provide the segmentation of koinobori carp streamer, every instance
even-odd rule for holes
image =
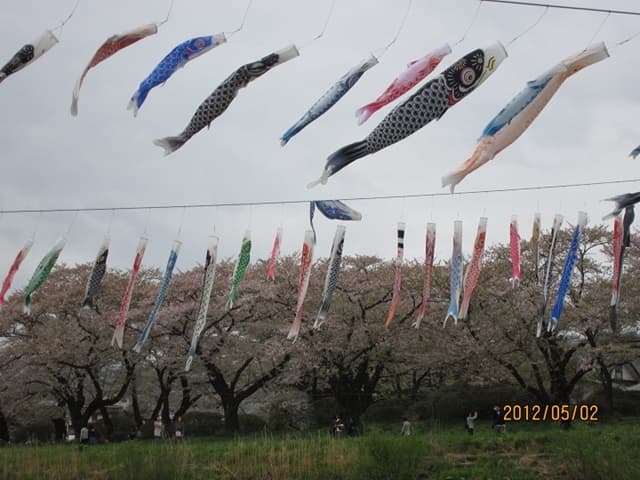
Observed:
[[[472,257],[465,273],[464,279],[463,298],[460,309],[459,315],[459,319],[466,319],[472,295],[478,283],[481,267],[486,238],[487,218],[482,216],[479,221]]]
[[[157,33],[158,29],[158,24],[149,24],[142,26],[121,34],[111,36],[100,46],[93,56],[89,63],[85,68],[75,85],[72,96],[71,114],[76,117],[78,113],[78,104],[80,92],[84,79],[89,70],[110,57],[119,51],[151,35]]]
[[[314,330],[318,328],[325,322],[328,315],[333,294],[338,281],[342,257],[346,228],[344,225],[337,225],[334,237],[324,285],[321,304],[313,326]]]
[[[144,345],[157,318],[158,314],[166,296],[169,287],[182,242],[175,240],[172,247],[164,273],[162,281],[155,301],[146,323],[141,332],[138,340],[136,344],[133,348],[134,351],[139,353]]]
[[[366,71],[375,66],[378,62],[377,58],[372,55],[361,62],[346,73],[320,97],[298,121],[283,134],[280,140],[282,146],[286,145],[290,140],[307,126],[329,110],[353,87]]]
[[[257,61],[241,66],[217,87],[197,109],[186,128],[177,136],[154,140],[153,144],[163,147],[166,156],[179,149],[193,136],[204,128],[209,126],[215,119],[225,112],[241,89],[245,87],[252,81],[258,78],[276,66],[298,56],[298,49],[292,45],[266,56]]]
[[[297,290],[298,294],[296,310],[296,314],[287,337],[290,340],[296,341],[300,332],[302,322],[303,306],[307,291],[310,278],[315,241],[313,231],[306,230],[302,251],[299,277]]]
[[[510,282],[513,289],[519,285],[521,277],[521,263],[520,253],[521,255],[520,242],[521,238],[519,234],[517,216],[512,214],[509,231],[510,233],[510,251],[512,271]]]
[[[537,285],[539,282],[539,242],[541,231],[541,216],[539,212],[536,212],[534,215],[533,225],[532,226],[532,233],[530,242],[530,246],[532,254],[532,258],[534,267],[534,272],[536,283]]]
[[[145,79],[140,84],[138,88],[131,98],[127,108],[132,110],[135,117],[146,99],[151,90],[157,86],[162,85],[178,70],[183,67],[190,61],[226,42],[226,36],[221,32],[220,34],[198,37],[186,41],[177,46],[168,54],[163,59]]]
[[[45,30],[34,42],[27,44],[20,48],[16,54],[0,69],[0,82],[30,64],[41,56],[58,43],[58,40],[50,30]]]
[[[125,323],[128,312],[136,278],[141,267],[146,248],[148,242],[147,238],[141,237],[138,243],[128,283],[124,292],[116,322],[116,326],[112,340],[112,345],[117,344],[118,347],[122,349],[123,343]]]
[[[507,52],[499,42],[483,49],[477,49],[464,56],[433,79],[428,82],[404,102],[396,106],[364,140],[345,146],[329,156],[320,179],[309,184],[308,189],[320,183],[326,184],[328,178],[360,158],[367,156],[402,140],[422,128],[433,120],[439,119],[453,106],[473,91],[490,76],[507,56]]]
[[[486,127],[472,156],[453,172],[442,178],[442,187],[449,185],[452,192],[457,184],[470,173],[491,160],[500,152],[510,145],[522,135],[548,103],[564,81],[573,74],[588,66],[607,58],[609,54],[603,42],[575,54],[564,60],[534,80],[528,82],[525,88],[510,101]]]
[[[562,273],[558,288],[557,298],[551,316],[551,320],[548,325],[548,330],[551,331],[555,330],[563,310],[564,300],[569,289],[574,266],[577,259],[577,255],[581,233],[586,225],[587,221],[587,214],[584,212],[579,212],[578,217],[578,222],[574,229],[566,260],[564,264]]]
[[[107,263],[107,259],[109,251],[109,245],[110,241],[108,237],[105,238],[100,247],[91,272],[88,279],[82,304],[82,308],[93,308],[93,303],[94,297],[100,288],[101,282],[106,272]]]
[[[636,192],[634,193],[629,193],[623,194],[613,197],[606,199],[608,201],[612,201],[616,203],[614,210],[603,218],[605,220],[613,217],[621,213],[625,209],[630,206],[632,206],[639,202],[640,202],[640,192]]]
[[[613,264],[612,281],[610,307],[610,324],[613,331],[616,329],[616,313],[615,313],[618,302],[622,265],[623,241],[623,225],[622,216],[618,214],[614,219],[612,246],[613,254]]]
[[[227,311],[233,308],[236,298],[239,286],[243,279],[250,262],[250,256],[252,244],[251,239],[251,234],[249,230],[246,230],[242,240],[241,248],[239,256],[233,272],[231,289],[229,295],[227,305]]]
[[[391,305],[384,326],[388,328],[393,320],[396,311],[400,301],[400,297],[402,278],[402,272],[404,253],[405,223],[403,222],[398,222],[397,229],[397,255],[395,265],[395,274]]]
[[[64,238],[59,239],[52,249],[45,255],[38,265],[29,282],[25,290],[24,307],[24,313],[29,315],[32,301],[32,297],[36,290],[41,287],[49,276],[57,260],[65,245],[67,240]]]
[[[276,266],[280,250],[280,247],[282,239],[283,230],[280,226],[277,230],[276,236],[274,240],[267,270],[267,279],[271,280],[275,280],[276,270]]]
[[[451,47],[447,44],[444,45],[417,60],[410,62],[405,69],[387,88],[376,100],[358,109],[355,114],[359,125],[363,124],[371,115],[381,108],[395,100],[410,90],[430,74],[440,63],[445,56],[451,53]]]
[[[552,273],[554,266],[556,254],[556,249],[557,239],[564,217],[560,214],[555,214],[552,227],[550,234],[550,241],[547,258],[544,271],[542,294],[542,302],[538,318],[536,336],[540,337],[544,321],[544,317],[548,302]]]
[[[15,275],[19,269],[22,263],[28,254],[31,249],[33,244],[32,240],[28,240],[24,245],[20,251],[19,251],[10,267],[8,272],[2,284],[2,287],[0,293],[0,305],[3,305],[5,301],[5,297],[12,284]]]
[[[613,250],[614,256],[614,263],[612,289],[612,295],[610,305],[610,311],[609,320],[612,331],[616,331],[617,327],[617,306],[620,299],[620,287],[625,251],[631,244],[631,235],[630,228],[635,218],[634,205],[625,206],[624,215],[620,225],[614,225],[614,246]],[[616,222],[620,221],[619,217],[616,217]],[[616,232],[616,226],[618,227]]]
[[[215,277],[217,258],[217,250],[219,241],[218,237],[212,236],[206,253],[204,269],[204,276],[202,292],[197,316],[192,336],[192,338],[185,366],[185,371],[189,371],[195,356],[199,339],[206,325],[206,319],[209,307],[210,299]]]
[[[453,318],[456,325],[459,317],[459,309],[460,297],[462,289],[463,273],[462,237],[462,221],[456,220],[454,223],[454,229],[452,255],[450,262],[450,303],[443,324],[444,328],[449,318]]]
[[[425,243],[425,259],[423,273],[423,289],[422,302],[419,309],[416,321],[411,325],[418,329],[426,313],[426,310],[429,303],[431,288],[431,281],[435,251],[436,231],[436,223],[427,223]]]
[[[318,201],[310,201],[310,223],[314,236],[314,242],[316,238],[316,234],[313,221],[316,207],[327,218],[331,220],[354,221],[359,221],[363,218],[361,213],[353,209],[340,200],[322,200]]]

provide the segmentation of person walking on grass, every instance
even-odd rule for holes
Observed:
[[[407,436],[411,435],[411,424],[408,418],[404,416],[401,431],[401,435],[403,436]]]
[[[467,417],[466,418],[466,428],[469,434],[473,436],[474,430],[474,423],[475,421],[478,417],[477,411],[473,412],[469,412]]]

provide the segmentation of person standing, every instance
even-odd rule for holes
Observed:
[[[411,424],[408,418],[404,416],[401,431],[401,435],[403,436],[407,436],[411,435]]]
[[[159,441],[163,439],[164,433],[164,425],[163,423],[160,414],[154,422],[154,440]]]
[[[86,425],[81,428],[80,433],[80,443],[83,444],[88,444],[89,440],[89,430],[87,426]]]
[[[469,412],[467,417],[466,420],[466,428],[469,434],[473,436],[474,430],[474,423],[475,421],[478,417],[477,411],[473,412],[474,413]]]
[[[504,433],[506,427],[504,418],[504,414],[500,406],[494,406],[493,420],[496,431],[500,433]]]
[[[182,441],[184,438],[184,425],[181,417],[176,417],[175,422],[175,440],[178,441]]]

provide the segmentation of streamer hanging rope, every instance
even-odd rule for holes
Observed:
[[[328,13],[322,29],[319,34],[313,37],[311,40],[299,47],[300,50],[306,48],[317,40],[323,37],[324,34],[332,17],[336,1],[337,0],[332,0],[329,11]]]
[[[530,31],[536,26],[537,26],[542,19],[547,13],[549,9],[549,6],[546,6],[543,12],[537,20],[523,31],[508,42],[507,45],[508,46],[512,45],[513,43]]]
[[[171,0],[169,8],[166,15],[165,19],[158,23],[158,26],[166,24],[168,21],[172,12],[173,7],[174,3],[174,0]]]
[[[50,29],[53,32],[57,31],[61,34],[62,29],[67,22],[71,19],[75,12],[81,0],[77,0],[74,6],[68,16],[56,26]]]
[[[116,206],[77,208],[22,209],[10,209],[0,210],[0,214],[58,213],[71,212],[124,211],[147,210],[163,210],[185,208],[199,208],[240,207],[254,205],[266,206],[271,205],[282,205],[303,204],[308,205],[311,200],[307,199],[297,199],[295,200],[281,200],[246,202],[233,202],[180,204]],[[441,192],[369,196],[339,197],[344,201],[390,200],[388,199],[443,197],[499,193],[522,192],[548,190],[558,190],[570,188],[577,188],[635,183],[640,183],[640,178],[565,184],[558,184],[518,187],[510,187],[481,190],[457,191],[453,193]],[[316,199],[320,201],[328,201],[333,199]]]
[[[229,38],[236,33],[240,32],[243,28],[249,12],[251,6],[253,2],[253,0],[249,0],[249,1],[246,8],[239,27],[236,29],[228,32],[224,32],[227,37],[227,39]]]
[[[482,6],[482,0],[480,0],[472,18],[471,21],[461,37],[457,42],[453,43],[454,47],[462,43],[465,39],[470,30],[475,23],[478,17],[480,10]]]
[[[621,10],[617,10],[572,6],[557,4],[551,4],[532,2],[527,2],[511,0],[480,0],[480,3],[484,2],[500,4],[508,4],[520,6],[541,7],[545,7],[578,11],[608,13],[622,15],[629,15],[640,16],[640,12]]]
[[[381,58],[387,51],[398,39],[404,27],[413,2],[413,0],[409,0],[407,7],[403,16],[400,24],[393,39],[385,46],[378,50],[372,53],[375,57]]]
[[[608,12],[604,19],[602,21],[593,35],[587,44],[587,47],[593,43],[593,42],[604,26],[609,18],[612,12]]]

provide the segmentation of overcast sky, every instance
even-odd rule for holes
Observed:
[[[60,43],[38,60],[0,84],[2,173],[0,177],[0,208],[5,209],[267,201],[441,192],[440,178],[469,157],[484,126],[529,81],[569,55],[586,48],[606,15],[551,9],[535,28],[511,45],[506,44],[536,20],[544,9],[484,3],[464,42],[455,46],[477,10],[478,0],[415,0],[399,39],[338,104],[281,148],[278,138],[346,71],[392,39],[408,4],[399,0],[338,0],[323,39],[308,43],[322,26],[332,0],[254,0],[243,30],[223,45],[198,58],[151,93],[136,119],[125,106],[140,82],[171,49],[188,38],[236,29],[247,3],[239,0],[176,0],[170,20],[154,34],[115,55],[89,72],[82,88],[77,119],[69,114],[72,88],[85,65],[107,37],[165,17],[170,0],[84,1],[59,35]],[[640,141],[640,105],[638,57],[640,39],[615,48],[616,42],[640,31],[640,17],[610,15],[594,41],[606,41],[612,57],[571,76],[525,134],[490,163],[470,175],[458,187],[459,191],[496,188],[637,178],[638,164],[627,155]],[[600,199],[639,188],[637,184],[548,191],[452,196],[417,199],[351,202],[365,216],[361,222],[348,224],[344,254],[375,254],[389,258],[395,256],[396,222],[406,221],[406,258],[423,258],[426,221],[437,222],[437,259],[450,257],[453,220],[464,221],[464,250],[469,255],[480,215],[488,216],[488,243],[507,242],[510,216],[517,213],[523,238],[529,238],[533,214],[540,210],[545,230],[557,211],[574,224],[579,210],[586,210],[595,224],[611,207]],[[357,126],[353,111],[376,98],[410,61],[449,41],[454,52],[443,60],[436,74],[470,51],[498,40],[504,43],[510,55],[484,84],[436,121],[399,143],[358,161],[331,178],[328,184],[309,191],[305,186],[320,175],[327,156],[345,144],[363,139],[394,105],[385,107],[362,126]],[[308,224],[308,204],[186,210],[182,224],[183,248],[176,267],[184,271],[203,261],[208,236],[217,231],[223,258],[237,255],[244,230],[250,227],[254,243],[252,259],[267,258],[278,225],[284,226],[283,253],[299,250]],[[4,275],[18,250],[37,228],[34,246],[13,286],[23,287],[42,256],[73,224],[60,261],[70,265],[92,261],[106,232],[112,212],[78,214],[3,214],[0,219],[0,277]],[[236,68],[292,43],[303,47],[300,56],[273,69],[242,90],[226,112],[168,158],[151,140],[180,133],[200,103]],[[180,210],[115,212],[111,229],[110,267],[129,269],[139,237],[146,228],[150,243],[143,264],[163,268],[184,213]],[[0,64],[4,65],[19,48],[66,17],[76,0],[2,0],[0,19]],[[317,257],[329,255],[335,223],[317,216]],[[566,4],[640,11],[637,0],[562,0]]]

